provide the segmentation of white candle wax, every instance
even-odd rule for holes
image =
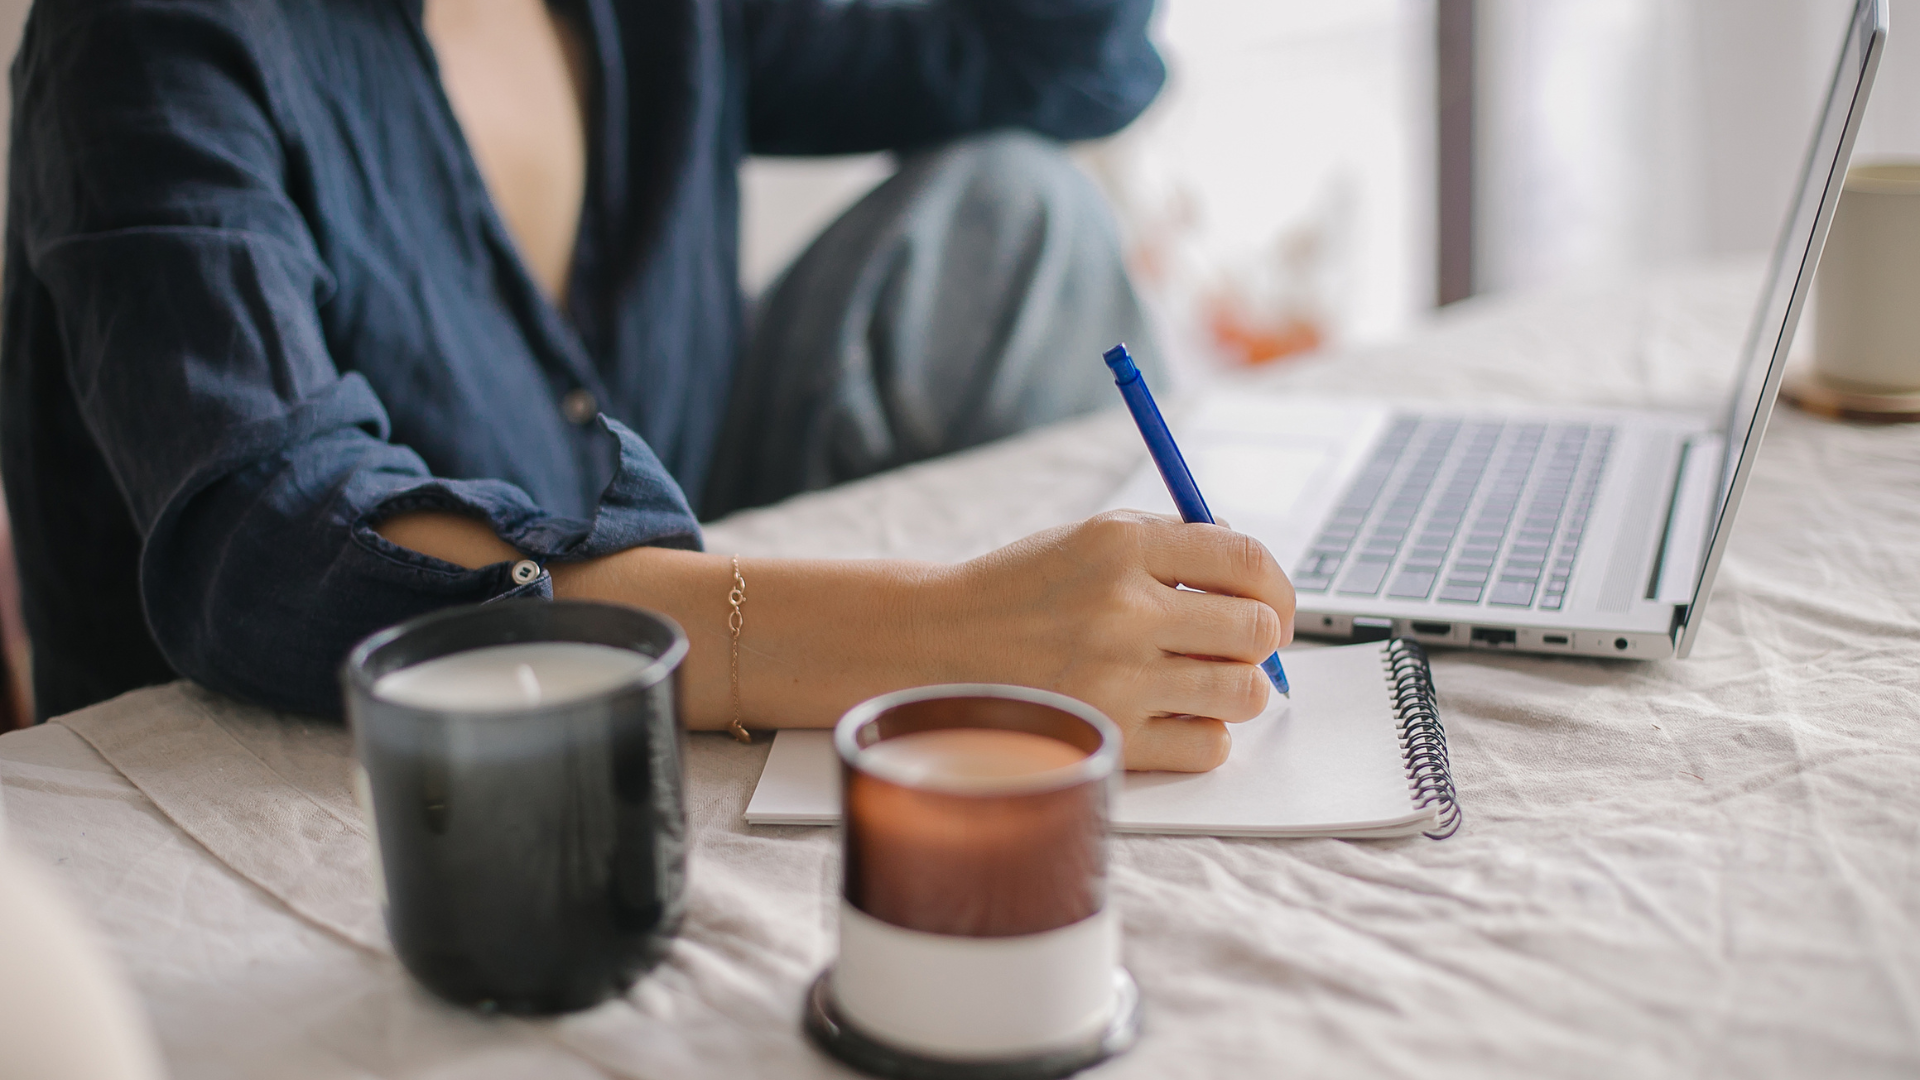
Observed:
[[[604,645],[574,642],[536,642],[486,647],[450,654],[388,673],[377,680],[372,690],[379,698],[419,708],[453,711],[500,711],[573,702],[606,693],[632,681],[654,662],[653,658],[637,652]]]

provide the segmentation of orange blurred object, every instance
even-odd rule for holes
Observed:
[[[1247,366],[1258,366],[1319,348],[1324,339],[1323,329],[1315,321],[1295,315],[1276,320],[1257,320],[1248,317],[1242,307],[1230,299],[1222,298],[1209,303],[1207,322],[1213,341],[1225,357],[1235,363]]]

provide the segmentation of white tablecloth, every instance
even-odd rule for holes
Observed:
[[[1117,838],[1114,886],[1149,1025],[1138,1048],[1090,1077],[1913,1076],[1920,1072],[1920,427],[1846,427],[1783,411],[1774,422],[1693,660],[1647,664],[1445,652],[1433,662],[1467,823],[1455,839],[1372,842]],[[411,983],[387,950],[367,874],[369,847],[346,786],[346,736],[333,724],[264,714],[181,685],[144,691],[0,741],[0,776],[15,840],[49,860],[132,972],[176,1077],[800,1077],[845,1075],[804,1044],[796,1026],[802,987],[832,953],[837,851],[831,831],[745,827],[740,816],[767,748],[701,735],[690,740],[690,809],[697,836],[687,925],[668,962],[623,1000],[556,1022],[486,1018],[441,1005]],[[1694,272],[1636,287],[1468,307],[1407,345],[1299,364],[1267,380],[1277,388],[1710,408],[1725,385],[1752,294],[1751,272]],[[728,521],[709,531],[711,549],[766,555],[963,557],[1095,508],[1142,457],[1124,415],[1102,416]]]

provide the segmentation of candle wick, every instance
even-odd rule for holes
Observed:
[[[535,673],[530,665],[523,663],[518,665],[516,673],[521,690],[531,704],[539,704],[543,697],[541,686]]]

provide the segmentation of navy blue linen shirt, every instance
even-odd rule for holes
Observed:
[[[18,551],[42,717],[182,674],[240,698],[297,711],[336,712],[335,666],[353,641],[380,627],[445,605],[551,591],[548,577],[516,587],[508,563],[471,571],[397,547],[372,531],[382,519],[420,508],[471,514],[540,563],[586,559],[641,545],[699,546],[699,530],[684,492],[702,489],[742,332],[737,276],[737,164],[746,153],[817,154],[896,148],[1010,124],[1069,139],[1109,133],[1133,118],[1157,92],[1164,72],[1144,33],[1152,0],[953,0],[913,5],[813,0],[555,0],[590,45],[589,175],[565,315],[545,299],[517,256],[440,87],[418,0],[39,0],[16,58],[0,367],[0,452]]]

